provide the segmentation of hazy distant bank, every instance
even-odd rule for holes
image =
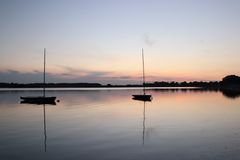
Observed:
[[[224,90],[240,92],[240,77],[234,75],[230,75],[225,77],[220,81],[216,81],[204,82],[200,81],[186,82],[170,82],[160,81],[162,82],[157,81],[152,83],[145,83],[145,87],[195,87],[212,90]],[[0,88],[43,88],[41,87],[50,88],[100,88],[121,87],[141,87],[144,85],[140,84],[136,84],[118,85],[108,84],[106,85],[98,83],[45,83],[47,84],[39,83],[30,83],[26,84],[14,83],[0,83]]]
[[[240,77],[234,75],[230,75],[225,77],[220,81],[200,82],[196,81],[190,82],[163,82],[165,81],[159,82],[158,81],[151,83],[146,83],[145,86],[147,89],[159,91],[172,91],[170,92],[179,91],[191,91],[195,92],[204,91],[219,91],[223,93],[223,95],[229,98],[235,98],[240,97]],[[11,83],[0,83],[0,88],[4,90],[9,90],[15,89],[19,90],[23,89],[24,90],[41,89],[44,87],[49,89],[50,90],[66,90],[70,89],[77,90],[95,90],[95,89],[99,90],[112,89],[110,90],[117,89],[142,89],[143,85],[141,84],[136,84],[118,85],[108,84],[106,85],[98,83],[46,83],[45,85],[41,83],[31,83],[27,84]]]
[[[98,83],[48,83],[44,84],[40,83],[29,83],[25,84],[19,83],[0,83],[0,88],[44,88],[42,87],[49,88],[113,88],[118,87],[116,88],[127,87],[143,87],[143,85],[141,84],[130,84],[122,85],[108,84],[106,85]],[[219,86],[220,84],[220,82],[156,82],[152,83],[145,83],[145,87],[204,87],[202,88],[214,87],[214,88]]]

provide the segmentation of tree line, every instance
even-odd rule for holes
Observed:
[[[205,82],[201,81],[185,82],[187,81],[181,82],[176,82],[174,81],[170,82],[162,81],[158,81],[151,83],[144,83],[145,87],[196,87],[212,89],[233,89],[240,90],[240,77],[235,75],[229,75],[225,77],[220,81],[213,81]],[[30,83],[26,84],[18,83],[0,83],[0,88],[40,88],[44,87],[49,88],[79,88],[84,87],[88,88],[99,87],[141,87],[144,85],[140,84],[136,84],[118,85],[109,84],[105,85],[98,83],[45,83],[47,84],[39,83]]]

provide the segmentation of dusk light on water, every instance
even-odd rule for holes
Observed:
[[[240,1],[236,0],[40,0],[0,0],[0,160],[240,160],[240,92]]]

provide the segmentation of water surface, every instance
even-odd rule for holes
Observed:
[[[134,159],[193,160],[198,159],[215,160],[240,160],[240,98],[230,98],[219,92],[202,91],[197,89],[185,90],[186,89],[179,90],[175,89],[169,90],[164,89],[150,90],[147,92],[153,95],[153,101],[145,103],[141,101],[132,100],[130,95],[142,92],[139,90],[125,89],[115,90],[102,89],[80,90],[75,89],[71,90],[52,90],[47,92],[47,95],[57,96],[60,101],[57,105],[44,105],[20,104],[20,96],[41,95],[41,90],[0,90],[0,159],[6,160],[11,159],[82,159],[99,159],[109,160],[116,159]]]

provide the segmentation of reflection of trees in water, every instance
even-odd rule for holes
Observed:
[[[184,93],[188,93],[186,92],[190,93],[193,92],[191,93],[207,92],[220,92],[227,98],[229,98],[234,99],[240,97],[240,90],[236,89],[218,89],[212,88],[214,89],[209,88],[211,89],[199,88],[166,88],[162,89],[154,89],[154,92],[171,93],[175,93],[179,92]]]
[[[240,77],[235,75],[229,75],[225,77],[224,77],[222,81],[221,82],[221,90],[224,96],[230,98],[236,98],[240,96]]]
[[[186,93],[184,92],[217,92],[218,90],[219,89],[214,89],[198,88],[159,88],[157,89],[153,89],[153,91],[158,92],[173,92],[171,93],[180,92]]]
[[[58,105],[69,106],[70,106],[82,104],[89,104],[91,105],[97,103],[103,103],[113,101],[121,100],[133,94],[134,93],[139,91],[137,90],[132,90],[128,89],[130,90],[56,90],[48,91],[46,92],[50,94],[56,96],[61,100],[61,104]],[[222,92],[225,98],[238,98],[240,94],[240,89],[239,91],[235,90],[234,92],[231,88],[231,90],[215,89],[192,88],[191,88],[161,88],[157,89],[153,89],[149,90],[152,92],[165,93],[189,93],[210,92]],[[0,107],[6,106],[10,104],[14,104],[13,105],[9,105],[12,107],[19,103],[19,97],[22,96],[27,95],[36,96],[43,92],[34,90],[30,91],[29,90],[13,91],[9,90],[7,91],[0,91]]]
[[[222,93],[225,97],[233,99],[240,97],[240,91],[228,90],[221,90]]]

